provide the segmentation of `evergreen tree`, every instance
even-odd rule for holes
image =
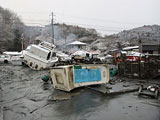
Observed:
[[[15,38],[14,36],[13,43],[13,51],[21,51],[21,32],[17,29],[15,29],[14,32]]]

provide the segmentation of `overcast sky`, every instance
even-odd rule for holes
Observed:
[[[119,32],[125,29],[129,29],[145,25],[151,25],[155,24],[160,25],[160,0],[0,0],[0,4],[3,8],[7,8],[14,11],[27,25],[42,25],[49,24],[50,22],[51,16],[51,12],[54,12],[55,16],[54,15],[55,21],[55,22],[71,24],[83,26],[89,28],[95,28],[100,32],[104,34],[108,34],[115,33]]]

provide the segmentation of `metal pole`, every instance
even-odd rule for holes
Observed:
[[[52,14],[52,18],[51,22],[52,30],[52,42],[54,45],[54,32],[53,19],[53,11]]]
[[[141,76],[141,56],[139,56],[138,59],[138,67],[139,75],[139,79]]]
[[[21,37],[21,41],[22,49],[22,55],[23,55],[24,43],[23,39],[24,41],[24,37],[22,33]]]

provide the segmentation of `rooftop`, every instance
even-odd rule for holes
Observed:
[[[74,41],[74,42],[67,44],[70,45],[85,45],[87,44],[79,41]]]
[[[127,50],[138,49],[140,47],[138,46],[129,46],[131,47],[127,47],[123,48],[123,50]]]

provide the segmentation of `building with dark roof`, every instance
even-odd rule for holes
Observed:
[[[156,44],[148,44],[144,43],[146,44],[143,43],[141,44],[140,44],[139,48],[139,52],[142,53],[156,54],[160,54],[160,45]]]

